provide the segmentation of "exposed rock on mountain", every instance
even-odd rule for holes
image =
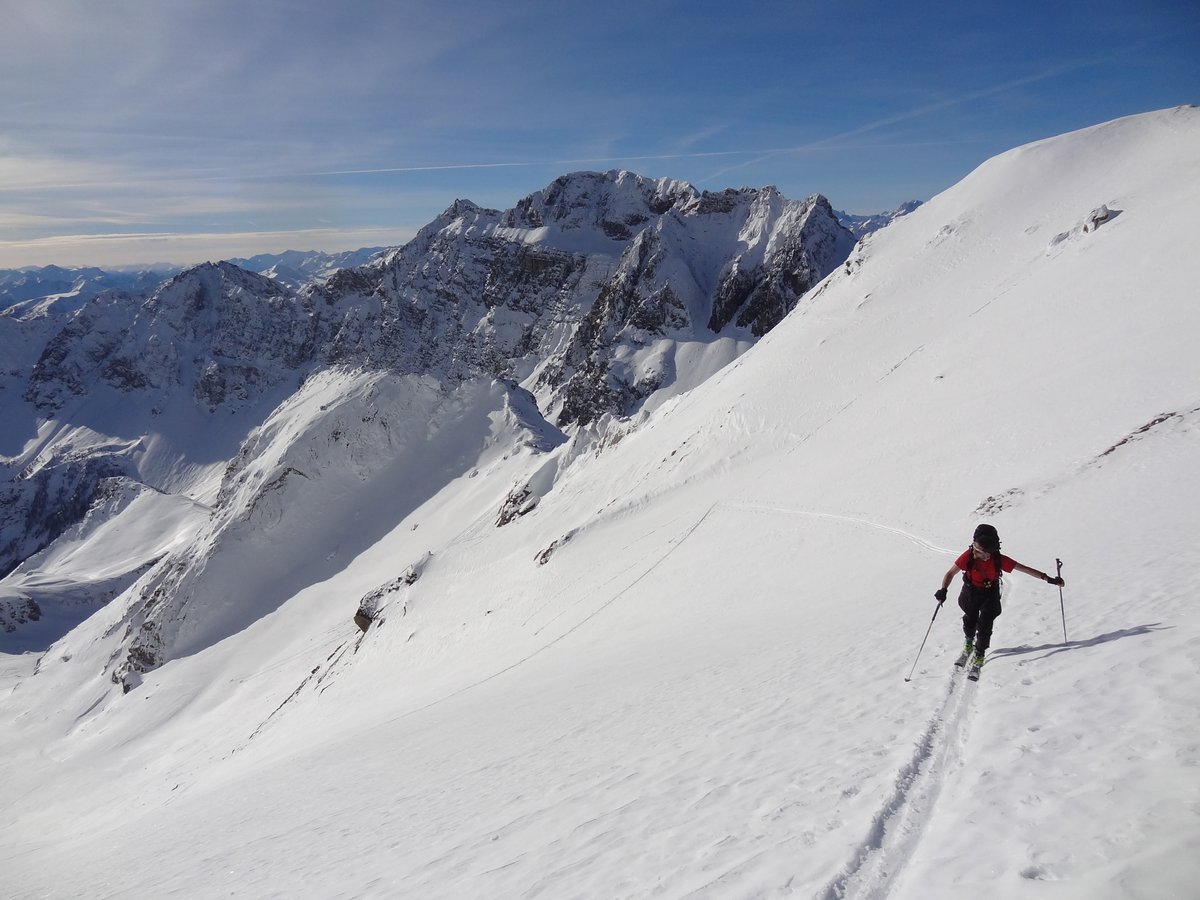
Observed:
[[[539,228],[551,226],[562,232],[598,230],[611,239],[623,241],[631,238],[645,225],[681,203],[691,203],[696,197],[694,189],[685,182],[666,179],[650,180],[625,172],[577,173],[560,177],[545,189],[526,197],[502,217],[501,224],[506,227],[523,228]]]
[[[801,296],[847,257],[853,240],[836,222],[827,201],[820,196],[801,203],[786,200],[773,189],[704,194],[681,200],[630,242],[564,351],[551,357],[538,384],[561,389],[560,424],[589,422],[608,412],[626,415],[669,380],[676,346],[681,342],[709,342],[720,336],[761,337],[792,310]],[[694,253],[697,233],[709,239],[708,252]]]
[[[294,369],[310,359],[314,348],[310,331],[311,319],[290,291],[273,281],[227,263],[205,264],[178,274],[139,307],[128,294],[105,293],[78,311],[46,346],[31,375],[25,398],[47,412],[59,409],[70,396],[81,396],[104,384],[125,393],[138,392],[166,401],[179,388],[189,389],[196,405],[207,410],[243,403],[280,376],[281,369]]]
[[[0,577],[7,575],[22,561],[50,544],[70,526],[84,517],[93,504],[103,497],[112,481],[124,475],[125,470],[113,455],[71,457],[66,453],[51,459],[28,475],[0,484]]]

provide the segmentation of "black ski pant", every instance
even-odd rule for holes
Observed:
[[[994,621],[1002,612],[998,587],[980,588],[965,583],[958,599],[959,606],[963,611],[963,629],[966,639],[973,641],[978,654],[983,655],[990,645]]]

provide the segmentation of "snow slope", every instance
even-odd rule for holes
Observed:
[[[752,349],[702,385],[631,422],[597,423],[558,440],[524,440],[533,412],[506,412],[504,385],[480,384],[459,401],[479,427],[394,467],[367,466],[370,525],[355,519],[346,464],[302,482],[274,528],[240,532],[246,547],[210,557],[208,586],[275,585],[274,568],[341,537],[348,548],[286,588],[254,622],[148,673],[129,694],[103,677],[139,588],[134,586],[41,655],[0,656],[0,865],[11,896],[568,897],[1174,898],[1192,895],[1200,870],[1199,626],[1191,612],[1200,579],[1196,493],[1200,440],[1200,315],[1191,211],[1200,199],[1200,110],[1189,107],[1132,117],[1010,151],[865,242],[853,258]],[[1045,572],[1064,559],[1065,593],[1021,574],[1010,575],[984,679],[972,686],[950,671],[961,637],[951,603],[934,617],[933,589],[981,519],[998,525],[1007,554]],[[322,445],[324,406],[372,389],[359,375],[331,373],[264,426],[263,441],[299,422],[311,440],[286,443],[287,454]],[[498,528],[500,510],[525,486],[537,504]],[[469,453],[479,464],[442,487],[447,455]],[[362,635],[350,618],[366,596],[376,600],[376,620]],[[270,484],[284,455],[243,483]]]

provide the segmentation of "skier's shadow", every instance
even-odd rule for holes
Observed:
[[[1148,634],[1176,626],[1165,626],[1160,623],[1151,623],[1102,634],[1089,639],[1070,641],[1063,643],[1049,643],[1036,646],[1026,645],[994,649],[990,654],[991,659],[1013,656],[1020,656],[1043,651],[1048,651],[1040,659],[1044,659],[1062,652],[1095,646],[1124,638]]]

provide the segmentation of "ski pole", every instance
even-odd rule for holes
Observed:
[[[1061,583],[1061,573],[1063,564],[1061,560],[1056,558],[1057,570],[1057,575],[1060,581],[1059,589],[1060,593],[1060,611],[1062,615],[1062,620],[1064,636],[1064,643],[1067,643],[1067,634],[1065,622],[1065,606],[1063,598],[1063,589]]]
[[[933,622],[941,608],[943,601],[939,600],[935,609],[925,636],[922,641],[912,668],[908,676],[903,680],[910,682],[918,660],[924,647],[932,627]]]

